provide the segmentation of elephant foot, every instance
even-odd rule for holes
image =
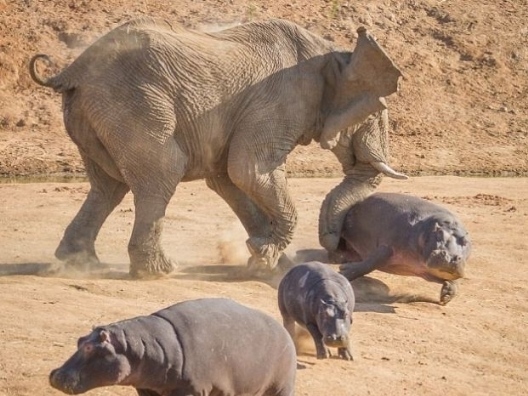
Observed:
[[[65,263],[66,268],[73,269],[84,272],[89,272],[106,268],[106,266],[102,264],[96,254],[92,251],[72,248],[72,246],[62,241],[55,252],[55,257]]]
[[[251,255],[248,261],[248,270],[253,273],[260,272],[271,273],[277,266],[280,257],[280,253],[276,245],[268,243],[265,243],[263,238],[249,238],[246,243]]]
[[[320,243],[323,248],[330,252],[336,251],[338,248],[341,237],[340,238],[340,233],[336,231],[337,232],[327,232],[320,236]]]
[[[130,276],[135,279],[149,279],[162,277],[170,273],[175,269],[170,259],[168,259],[161,250],[159,253],[153,256],[147,257],[143,254],[130,254],[131,259]]]

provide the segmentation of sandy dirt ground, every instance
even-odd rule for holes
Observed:
[[[462,280],[459,296],[446,306],[437,305],[440,286],[415,278],[399,277],[376,272],[353,283],[358,300],[351,333],[355,361],[316,360],[311,339],[300,333],[298,362],[305,368],[298,369],[297,395],[522,395],[528,392],[528,345],[526,338],[528,319],[528,273],[527,268],[528,178],[462,178],[447,176],[413,178],[403,183],[385,179],[379,190],[410,193],[433,200],[457,212],[471,233],[474,245],[466,279]],[[73,353],[77,338],[88,333],[93,326],[149,313],[179,301],[208,296],[225,296],[266,312],[280,321],[276,300],[278,278],[265,281],[249,279],[242,274],[247,256],[244,232],[229,208],[201,182],[181,184],[168,209],[164,232],[163,245],[169,255],[178,262],[177,271],[165,279],[137,282],[128,278],[128,259],[126,249],[134,214],[132,198],[129,194],[104,225],[97,243],[98,254],[109,269],[93,274],[66,272],[52,255],[65,228],[80,206],[88,190],[88,183],[0,184],[0,302],[0,332],[2,343],[0,350],[0,395],[59,395],[48,385],[47,374]],[[338,179],[290,179],[290,188],[298,206],[300,219],[293,243],[287,250],[290,257],[304,260],[321,254],[317,240],[317,221],[319,206],[326,192],[337,183]],[[90,391],[90,395],[134,395],[133,388],[113,387]]]

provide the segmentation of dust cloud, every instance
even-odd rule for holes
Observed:
[[[231,228],[222,233],[217,244],[217,248],[222,262],[223,264],[240,265],[245,265],[249,256],[249,252],[244,242],[249,237],[239,222],[233,222]]]

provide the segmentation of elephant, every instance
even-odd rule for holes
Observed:
[[[90,184],[90,190],[78,213],[67,227],[55,253],[57,258],[73,265],[99,264],[94,245],[99,231],[107,217],[130,190],[134,196],[135,218],[128,248],[131,276],[138,278],[168,274],[175,268],[159,243],[166,208],[179,183],[201,179],[230,206],[247,232],[248,268],[252,271],[272,272],[285,249],[291,241],[297,221],[297,211],[287,189],[285,162],[287,155],[298,145],[315,141],[324,149],[332,150],[344,165],[346,177],[340,188],[347,186],[356,190],[353,195],[363,196],[362,190],[371,188],[370,176],[380,173],[395,177],[401,176],[388,166],[385,158],[376,158],[380,151],[368,153],[368,146],[354,139],[351,127],[371,123],[368,118],[384,119],[387,106],[384,98],[397,91],[401,72],[378,42],[362,26],[357,30],[358,36],[354,50],[347,51],[291,22],[277,19],[247,23],[212,33],[191,30],[164,20],[146,17],[127,22],[98,39],[58,74],[45,78],[37,70],[37,65],[48,66],[53,63],[48,55],[36,54],[29,62],[29,72],[35,82],[62,94],[64,124],[68,135],[77,146]],[[335,224],[334,214],[342,211],[333,208],[325,211],[328,224]],[[368,160],[358,165],[356,160]]]
[[[345,175],[341,183],[332,189],[326,196],[321,206],[319,218],[319,242],[331,255],[340,250],[341,234],[346,215],[353,205],[365,199],[372,194],[381,182],[384,174],[396,179],[408,179],[407,175],[395,171],[387,165],[388,152],[389,148],[388,141],[389,123],[388,110],[384,109],[370,116],[362,123],[350,128],[345,132],[341,134],[338,143],[332,150],[338,159]]]

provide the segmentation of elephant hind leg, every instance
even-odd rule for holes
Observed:
[[[67,228],[61,241],[55,252],[57,258],[77,267],[90,267],[99,263],[95,248],[95,240],[106,218],[121,201],[129,190],[127,185],[111,177],[97,164],[81,151],[81,154],[90,183],[91,187],[87,197],[79,211]]]
[[[128,247],[130,262],[130,273],[132,277],[139,278],[156,276],[171,273],[174,268],[172,262],[165,254],[161,245],[161,237],[166,208],[184,174],[187,158],[174,139],[170,138],[161,147],[158,145],[155,159],[146,147],[153,148],[157,146],[145,136],[145,140],[129,147],[131,160],[122,166],[127,169],[126,179],[134,196],[135,214],[134,226]]]

